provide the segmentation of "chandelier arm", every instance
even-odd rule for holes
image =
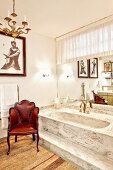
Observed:
[[[25,24],[23,27],[19,27],[17,30],[17,31],[21,30],[25,28]]]
[[[11,32],[7,27],[6,32],[10,33]]]
[[[29,30],[26,30],[26,33],[25,30],[23,32],[21,29],[20,34],[28,34]]]
[[[12,22],[8,21],[8,26],[10,26],[10,28],[13,28],[13,25],[9,24]]]
[[[3,28],[2,31],[3,32],[7,35],[12,33],[11,32],[8,28]]]

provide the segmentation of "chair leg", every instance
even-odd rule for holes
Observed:
[[[7,140],[8,148],[7,155],[9,155],[10,151],[10,135],[8,133]]]
[[[32,134],[33,140],[34,142],[35,140],[35,134]]]
[[[39,142],[39,135],[37,131],[37,152],[39,152],[38,144]]]
[[[15,142],[17,142],[17,135],[15,135]]]

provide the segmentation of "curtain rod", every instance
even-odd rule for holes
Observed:
[[[111,17],[113,17],[113,14],[110,15],[105,17],[90,23],[86,25],[80,27],[74,30],[68,32],[57,37],[56,38],[56,39],[64,36],[73,32],[77,31],[81,29],[89,26],[99,22],[103,20],[107,19]]]

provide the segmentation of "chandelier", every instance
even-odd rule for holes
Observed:
[[[18,26],[16,25],[17,23],[15,19],[17,16],[16,12],[15,11],[15,0],[13,0],[13,12],[10,14],[8,10],[8,16],[4,18],[5,22],[5,24],[0,23],[0,31],[6,34],[6,35],[10,35],[14,38],[18,37],[22,34],[28,34],[28,33],[31,29],[29,28],[28,23],[26,20],[26,16],[24,16],[24,22],[23,20],[21,26]]]

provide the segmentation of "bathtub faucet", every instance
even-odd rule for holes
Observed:
[[[92,108],[92,102],[88,100],[81,100],[80,109],[79,111],[85,113],[90,113],[90,108]]]

